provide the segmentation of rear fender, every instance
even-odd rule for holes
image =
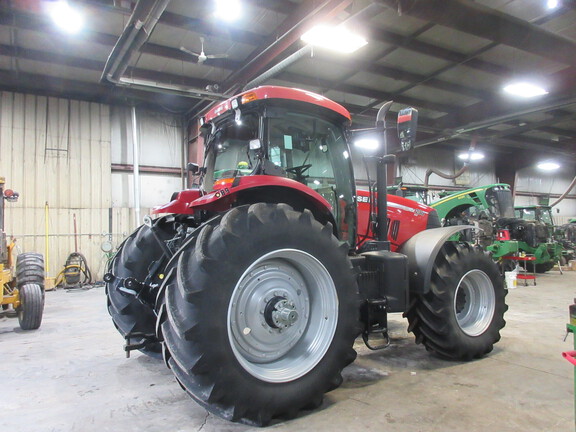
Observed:
[[[281,177],[265,175],[239,177],[225,185],[218,185],[218,188],[209,193],[203,193],[197,189],[182,191],[174,195],[171,202],[162,206],[155,207],[152,211],[153,214],[173,213],[180,214],[193,214],[198,211],[219,212],[226,211],[233,207],[259,202],[278,203],[286,203],[300,211],[307,209],[311,210],[315,217],[322,223],[332,222],[336,233],[337,227],[333,217],[333,210],[331,204],[322,196],[314,190],[294,180]]]
[[[408,256],[409,282],[410,291],[419,294],[425,294],[429,292],[432,272],[434,263],[441,248],[450,237],[459,232],[470,229],[477,229],[475,226],[459,225],[425,230],[415,235],[402,246],[400,252]]]

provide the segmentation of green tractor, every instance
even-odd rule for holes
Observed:
[[[430,206],[436,209],[443,226],[466,225],[474,225],[479,228],[479,232],[476,236],[476,240],[486,249],[491,251],[494,259],[498,261],[503,257],[517,253],[519,249],[519,242],[508,235],[500,228],[498,221],[505,219],[513,219],[514,213],[512,194],[508,184],[493,184],[487,186],[479,187],[457,192],[444,197],[430,204]],[[473,240],[474,232],[470,230],[464,234],[469,241]]]
[[[519,252],[533,255],[537,258],[534,262],[536,272],[541,273],[551,270],[561,255],[561,246],[551,240],[551,231],[545,219],[522,217],[521,211],[515,213],[512,195],[509,185],[505,184],[494,184],[456,192],[429,205],[437,210],[443,226],[464,225],[474,225],[481,230],[476,239],[485,249],[491,252],[494,260],[502,262],[503,257],[512,255]],[[474,232],[471,230],[463,232],[469,241],[474,240]],[[549,212],[549,220],[551,223],[551,213]]]
[[[400,182],[399,184],[392,186],[387,187],[388,194],[399,196],[410,199],[417,202],[428,205],[429,203],[428,192],[428,188],[423,186],[411,185],[406,185]]]
[[[556,240],[562,244],[562,256],[565,263],[576,258],[576,218],[569,219],[567,224],[556,227],[555,232],[555,236]]]
[[[515,206],[515,216],[520,219],[528,221],[537,221],[544,225],[546,232],[546,242],[542,242],[535,249],[528,246],[522,249],[527,253],[534,254],[536,258],[536,271],[542,273],[552,269],[554,265],[560,261],[571,259],[570,253],[571,249],[569,243],[563,244],[563,237],[562,232],[556,229],[552,215],[552,207],[544,205],[538,205],[534,206]]]

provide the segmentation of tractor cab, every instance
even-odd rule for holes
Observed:
[[[288,89],[266,87],[256,89],[234,100],[237,106],[226,114],[217,115],[218,106],[206,115],[201,131],[205,144],[205,158],[202,170],[201,190],[206,194],[241,183],[243,178],[249,176],[273,176],[299,183],[331,207],[332,217],[341,232],[346,225],[350,229],[355,226],[354,204],[355,186],[350,155],[345,133],[346,127],[350,122],[349,114],[341,106],[339,111],[334,110],[335,103],[321,100],[307,92],[291,89],[291,94],[285,94]],[[261,178],[262,188],[270,187],[270,178]],[[281,97],[275,97],[278,91],[282,91]],[[347,233],[351,239],[354,233]]]
[[[549,227],[554,225],[552,214],[552,210],[550,206],[518,206],[514,208],[515,216],[518,218],[526,220],[538,221],[543,223]]]

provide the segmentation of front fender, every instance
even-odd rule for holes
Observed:
[[[408,256],[409,281],[410,291],[422,294],[427,293],[430,289],[431,276],[435,260],[441,248],[447,240],[453,235],[459,232],[470,229],[479,229],[470,225],[460,225],[424,230],[415,235],[410,239],[401,247],[400,252]]]

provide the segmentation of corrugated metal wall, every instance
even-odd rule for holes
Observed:
[[[132,164],[131,122],[129,109],[73,100],[3,92],[0,96],[0,176],[6,177],[6,187],[20,192],[20,200],[15,203],[6,203],[6,232],[17,237],[17,250],[21,252],[35,251],[46,254],[46,203],[48,207],[48,251],[50,276],[55,276],[62,268],[68,255],[75,250],[75,238],[78,245],[78,251],[84,254],[93,273],[100,279],[105,269],[106,256],[101,250],[102,242],[111,240],[115,248],[134,229],[133,190],[133,175],[128,172],[111,172],[111,163]],[[183,166],[182,135],[179,117],[141,111],[137,111],[141,146],[141,164],[175,168]],[[141,216],[147,215],[150,206],[166,202],[173,191],[182,189],[182,180],[179,176],[159,174],[141,174]],[[74,218],[78,234],[74,237]]]
[[[539,205],[540,195],[555,194],[562,194],[568,188],[576,173],[572,166],[562,166],[559,171],[551,172],[543,172],[532,167],[521,169],[518,173],[518,177],[517,190],[534,194],[528,196],[523,194],[516,197],[515,205]],[[568,219],[576,216],[576,199],[570,198],[566,198],[554,207],[554,215],[558,224],[567,223]],[[576,188],[570,192],[570,196],[576,195]],[[550,203],[554,202],[557,198],[551,198]]]
[[[20,200],[16,203],[6,203],[6,230],[8,234],[16,236],[18,251],[34,251],[46,253],[46,224],[48,228],[49,246],[48,250],[50,275],[55,275],[63,265],[69,253],[74,251],[74,217],[76,217],[78,250],[85,254],[91,267],[96,271],[100,270],[103,256],[99,246],[104,238],[102,234],[108,232],[108,213],[110,206],[110,144],[109,107],[100,104],[63,99],[3,92],[0,96],[0,174],[6,178],[6,186],[20,192]]]
[[[183,168],[185,156],[184,152],[182,124],[178,117],[172,115],[148,112],[137,110],[137,121],[140,144],[140,165],[173,168]],[[125,107],[111,107],[111,141],[112,149],[111,162],[115,164],[133,165],[132,127],[130,109]],[[149,208],[167,202],[174,191],[178,191],[184,188],[183,177],[141,172],[141,199],[142,215],[147,215]],[[128,172],[113,172],[112,177],[112,207],[132,208],[134,204],[132,174]]]

